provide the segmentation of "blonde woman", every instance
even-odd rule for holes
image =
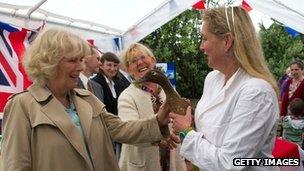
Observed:
[[[185,162],[178,153],[180,153],[178,149],[171,150],[163,146],[165,142],[161,142],[161,160],[160,156],[158,143],[126,144],[122,144],[121,156],[119,162],[120,169],[123,171],[157,171],[170,169],[172,171],[182,171],[186,170]],[[161,87],[153,83],[146,83],[142,85],[132,84],[122,92],[118,100],[118,116],[124,121],[145,119],[153,117],[161,104],[165,99],[165,94]],[[128,47],[123,55],[123,62],[128,72],[135,81],[141,78],[149,71],[155,67],[156,63],[156,59],[150,49],[139,43],[134,43]]]
[[[3,135],[1,156],[3,159],[4,170],[9,171],[23,170],[34,171],[96,171],[106,171],[110,170],[115,171],[120,171],[112,147],[112,140],[123,143],[136,143],[153,142],[163,139],[159,127],[165,128],[168,122],[168,113],[166,106],[162,106],[156,116],[144,121],[130,122],[123,122],[116,116],[107,112],[103,103],[89,91],[84,89],[77,89],[77,83],[79,75],[83,68],[82,59],[91,53],[87,42],[76,35],[59,29],[49,29],[39,35],[27,50],[24,59],[24,65],[28,74],[32,79],[34,83],[27,91],[12,96],[6,105],[4,113],[3,124]]]
[[[186,116],[181,116],[173,113],[169,115],[173,120],[173,127],[180,135],[183,140],[181,150],[181,155],[203,170],[210,171],[240,170],[261,171],[266,171],[278,169],[270,166],[263,167],[262,165],[250,167],[246,166],[234,166],[234,160],[238,158],[273,158],[272,153],[276,132],[276,122],[279,118],[278,89],[276,83],[268,69],[264,59],[262,50],[249,15],[240,7],[221,7],[205,11],[203,18],[204,22],[202,30],[202,40],[200,48],[206,54],[209,67],[215,69],[208,74],[205,80],[203,94],[197,105],[195,112],[195,120],[196,128],[195,132],[190,126],[191,122],[191,111],[189,107]]]

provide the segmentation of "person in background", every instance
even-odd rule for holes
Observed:
[[[186,165],[184,159],[178,154],[179,152],[178,148],[173,150],[169,149],[174,147],[169,145],[165,141],[161,141],[159,144],[151,143],[127,144],[122,144],[121,157],[119,161],[119,166],[122,171],[132,171],[136,170],[147,171],[168,171],[166,170],[175,171],[186,171]],[[160,104],[164,102],[165,98],[165,94],[161,87],[154,83],[146,83],[142,85],[132,83],[129,87],[122,92],[118,100],[118,116],[124,121],[145,119],[153,117],[158,110]],[[130,45],[122,56],[123,62],[128,72],[135,81],[141,78],[149,71],[155,67],[156,63],[156,59],[150,49],[139,43],[135,43]],[[162,157],[160,159],[160,152]]]
[[[155,116],[145,120],[124,122],[118,117],[110,113],[105,109],[105,105],[88,90],[77,88],[77,83],[80,73],[83,69],[82,59],[91,53],[88,43],[75,34],[62,30],[53,28],[40,33],[34,41],[26,50],[23,63],[27,74],[32,79],[33,83],[26,91],[11,96],[4,109],[3,126],[3,135],[1,153],[4,170],[9,171],[23,170],[30,171],[57,171],[61,170],[68,171],[120,171],[112,147],[112,140],[124,143],[141,143],[156,142],[168,136],[167,132],[169,119],[168,116],[168,108],[165,103],[160,109]]]
[[[213,70],[207,76],[205,80],[203,94],[197,105],[195,112],[195,121],[196,131],[191,126],[191,109],[189,106],[185,116],[173,113],[169,114],[173,122],[173,129],[178,132],[182,140],[181,150],[180,154],[202,170],[207,171],[242,170],[259,171],[266,171],[278,169],[276,166],[234,166],[233,161],[236,158],[271,158],[275,140],[277,127],[276,127],[279,116],[279,109],[278,98],[279,92],[276,79],[275,80],[267,67],[263,54],[262,49],[252,22],[245,10],[240,7],[219,7],[204,11],[202,33],[202,41],[200,47],[207,57],[208,64]]]
[[[304,74],[303,76],[304,65],[302,61],[300,60],[294,60],[290,65],[291,74],[291,78],[286,81],[286,91],[283,92],[281,102],[281,108],[280,113],[281,117],[282,117],[286,116],[289,103],[291,101],[295,98],[302,98],[300,99],[304,100]]]
[[[98,50],[96,46],[90,45],[91,54],[86,56],[83,58],[84,68],[80,73],[78,81],[78,86],[79,88],[83,88],[88,90],[92,93],[100,100],[103,102],[104,102],[104,95],[101,85],[94,81],[90,79],[90,77],[99,72],[99,68],[101,64],[100,61],[100,55]]]
[[[101,85],[104,93],[104,103],[107,110],[108,111],[116,115],[117,115],[118,111],[117,110],[117,100],[120,94],[123,90],[122,85],[117,76],[118,73],[120,60],[119,59],[114,53],[110,52],[107,52],[102,55],[100,62],[101,60],[100,72],[92,79]],[[113,146],[117,160],[120,158],[121,144],[117,142],[113,142]]]
[[[119,62],[120,62],[118,58],[115,54],[110,52],[105,52],[101,57],[101,61],[100,59],[101,64],[99,73],[93,78],[91,79],[93,80],[100,84],[103,90],[104,94],[104,103],[106,106],[107,111],[108,111],[116,115],[117,115],[117,99],[120,93],[115,88],[115,84],[114,79],[117,75]]]
[[[282,122],[283,130],[283,138],[284,138],[291,141],[296,143],[301,147],[302,147],[304,128],[304,102],[303,100],[299,98],[294,98],[290,103],[288,107],[288,115],[283,118],[283,124]]]

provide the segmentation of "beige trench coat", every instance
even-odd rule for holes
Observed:
[[[28,91],[11,97],[5,108],[3,122],[3,131],[2,154],[4,166],[4,170],[9,171],[23,170],[44,171],[91,171],[95,170],[100,171],[118,171],[119,169],[112,147],[112,140],[123,143],[134,143],[151,142],[156,141],[162,138],[156,119],[154,118],[140,122],[123,122],[117,117],[107,112],[104,105],[94,96],[89,91],[82,89],[73,89],[72,96],[81,122],[84,135],[74,126],[69,116],[65,111],[63,106],[47,89],[36,84],[30,87]]]

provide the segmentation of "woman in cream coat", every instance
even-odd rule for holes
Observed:
[[[26,171],[93,171],[105,171],[109,170],[120,171],[112,148],[112,140],[123,143],[138,143],[159,141],[162,137],[159,127],[165,128],[168,122],[166,106],[162,106],[157,116],[143,121],[131,122],[123,122],[119,118],[107,112],[103,103],[96,97],[88,91],[83,89],[77,89],[77,82],[79,75],[83,68],[82,59],[84,56],[89,55],[90,49],[87,42],[75,35],[65,31],[57,29],[51,29],[40,34],[27,50],[24,59],[24,65],[28,75],[33,79],[34,83],[27,91],[12,96],[6,105],[4,113],[3,124],[2,156],[3,160],[4,170],[9,171],[23,170]]]
[[[157,107],[158,102],[163,102],[165,99],[165,93],[156,84],[148,83],[144,85],[140,85],[132,84],[122,92],[118,100],[118,115],[123,121],[145,119],[154,117],[155,110]],[[121,156],[119,162],[120,169],[123,171],[135,171],[139,170],[144,171],[160,171],[160,158],[159,147],[157,144],[149,143],[131,144],[122,144]],[[123,61],[129,74],[136,80],[144,76],[144,74],[155,67],[156,63],[156,59],[150,50],[142,44],[137,43],[130,45],[130,46],[123,55]],[[178,148],[170,151],[170,170],[175,171],[179,170],[181,171],[186,170],[185,162],[178,153],[179,152]]]

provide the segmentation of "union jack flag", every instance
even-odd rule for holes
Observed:
[[[2,118],[3,113],[3,109],[7,101],[7,98],[11,95],[22,91],[26,89],[31,83],[26,74],[22,65],[22,55],[24,50],[35,37],[38,32],[44,25],[44,23],[39,29],[32,31],[27,29],[14,27],[14,26],[1,22],[0,23],[0,117]]]

